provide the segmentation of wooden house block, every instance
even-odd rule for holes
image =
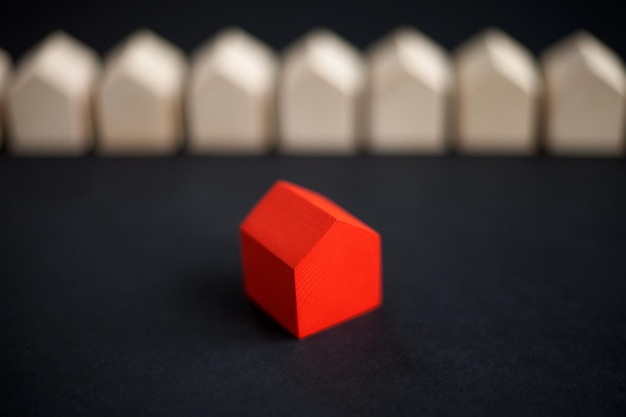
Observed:
[[[547,152],[558,155],[605,156],[618,156],[624,153],[626,83],[623,64],[619,57],[597,39],[587,32],[578,32],[546,51],[542,56],[542,64],[546,85],[546,125],[545,136]]]
[[[289,48],[285,54],[279,87],[279,150],[284,153],[297,154],[353,154],[359,150],[359,137],[363,132],[359,129],[364,83],[364,68],[359,52],[331,31],[318,29],[312,32]]]
[[[538,146],[537,133],[537,110],[541,82],[535,62],[530,53],[521,45],[500,30],[488,29],[461,47],[456,54],[457,85],[456,106],[456,145],[459,152],[478,154],[529,154],[535,152]]]
[[[98,149],[103,155],[165,155],[175,153],[180,147],[183,139],[182,112],[182,91],[186,67],[186,59],[180,50],[151,31],[140,30],[128,38],[124,43],[113,50],[107,57],[105,71],[99,86],[96,104],[98,118],[99,136]]]
[[[81,155],[90,150],[93,144],[93,133],[91,108],[94,86],[99,67],[98,58],[90,49],[63,32],[53,32],[21,60],[11,83],[7,98],[6,121],[9,132],[8,148],[11,152],[21,155]]]
[[[10,75],[11,69],[11,60],[8,54],[4,50],[0,49],[0,148],[3,144],[4,128],[4,120],[5,97]]]
[[[274,95],[277,62],[273,52],[266,46],[239,28],[230,28],[221,32],[214,38],[201,47],[194,55],[187,94],[188,150],[194,153],[242,154],[261,154],[269,149],[275,136],[273,131],[275,114]]]
[[[429,38],[412,28],[402,28],[395,31],[373,47],[369,53],[369,113],[368,122],[369,150],[374,153],[439,153],[445,150],[446,144],[447,107],[452,78],[450,65],[446,52]]]
[[[381,245],[378,233],[326,198],[312,191],[284,181],[278,181],[266,194],[246,218],[241,226],[241,242],[245,291],[249,298],[296,337],[303,338],[378,307],[381,302],[382,287],[381,268]]]

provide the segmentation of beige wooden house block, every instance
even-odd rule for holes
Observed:
[[[51,34],[24,56],[20,62],[10,86],[7,99],[6,116],[10,139],[7,146],[12,153],[22,155],[82,155],[91,149],[93,142],[93,127],[91,107],[94,87],[99,67],[97,56],[88,48],[65,33],[59,31]]]
[[[623,63],[617,55],[597,39],[587,32],[577,32],[546,51],[542,56],[542,64],[546,85],[546,115],[545,144],[548,152],[557,155],[602,156],[614,156],[623,155],[625,144],[625,114],[626,82]]]
[[[457,88],[456,95],[456,147],[461,153],[480,154],[515,154],[526,155],[534,152],[538,149],[537,128],[538,102],[541,91],[541,82],[534,59],[524,47],[500,30],[488,29],[461,46],[456,53]]]
[[[99,133],[98,150],[104,155],[166,155],[174,153],[180,148],[183,139],[182,106],[182,91],[186,69],[186,60],[182,52],[176,47],[149,30],[140,30],[129,37],[124,43],[113,50],[107,57],[105,70],[99,86],[97,98],[97,107]]]
[[[293,154],[312,154],[343,155],[356,153],[360,147],[359,140],[362,135],[361,124],[363,91],[365,82],[364,66],[359,52],[336,34],[328,30],[318,29],[311,32],[286,51],[279,83],[279,150],[284,153]]]
[[[3,143],[4,129],[4,120],[5,98],[8,85],[10,81],[11,67],[11,60],[8,54],[4,50],[0,49],[0,146],[1,148]]]
[[[369,150],[373,153],[392,154],[440,153],[446,149],[448,101],[453,78],[449,60],[445,51],[427,36],[412,28],[404,27],[395,31],[374,46],[369,53],[369,84],[368,97],[369,113],[368,122]]]
[[[268,47],[239,28],[229,28],[219,33],[199,49],[194,55],[187,93],[188,150],[193,153],[236,154],[259,154],[267,151],[273,143],[274,136],[275,102],[274,98],[277,64],[275,55]]]

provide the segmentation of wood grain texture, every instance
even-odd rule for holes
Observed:
[[[519,43],[500,30],[496,29],[487,29],[468,41],[457,50],[455,56],[457,74],[456,109],[456,147],[460,152],[472,154],[532,154],[538,149],[537,130],[537,109],[541,83],[538,71],[532,55]]]
[[[285,181],[278,181],[254,208],[241,225],[241,241],[245,289],[250,299],[258,305],[296,337],[303,338],[323,330],[378,307],[382,301],[381,246],[379,234],[346,211],[321,195]]]
[[[188,151],[198,154],[208,153],[221,154],[262,154],[269,150],[273,144],[275,121],[275,104],[274,95],[277,65],[276,57],[271,49],[241,29],[237,28],[229,28],[222,31],[199,48],[194,55],[187,94]]]
[[[452,81],[451,66],[446,52],[430,38],[411,27],[403,27],[396,30],[373,46],[370,50],[368,56],[369,77],[367,130],[369,151],[377,154],[397,154],[442,153],[446,148],[448,102]]]
[[[360,149],[359,140],[361,132],[362,97],[365,85],[364,68],[360,54],[355,48],[333,32],[325,29],[316,29],[296,42],[285,52],[279,85],[278,99],[279,123],[279,141],[278,148],[282,153],[297,154],[321,154],[332,155],[356,153]]]
[[[547,89],[546,102],[546,120],[545,141],[547,152],[556,155],[603,156],[622,156],[625,150],[626,78],[623,63],[619,57],[599,40],[587,32],[581,31],[573,34],[544,52],[541,60]]]
[[[179,49],[153,32],[146,30],[139,30],[108,54],[104,73],[98,91],[96,105],[98,117],[99,138],[97,150],[104,155],[167,155],[176,152],[182,144],[183,136],[182,111],[182,90],[186,67],[186,59]]]
[[[8,148],[12,153],[22,155],[54,155],[79,156],[90,150],[93,144],[93,127],[91,105],[94,87],[99,68],[98,57],[90,49],[64,32],[53,32],[22,58],[12,80],[7,99],[7,121],[10,137]]]

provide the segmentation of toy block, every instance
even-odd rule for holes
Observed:
[[[188,132],[189,136],[187,146],[191,153],[242,154],[259,154],[268,150],[272,144],[275,112],[274,95],[277,62],[273,52],[266,46],[239,28],[230,28],[223,31],[200,48],[194,55],[187,97]]]
[[[359,128],[364,84],[364,68],[360,54],[354,47],[329,30],[318,29],[311,32],[293,45],[285,52],[278,96],[279,124],[279,150],[284,153],[295,154],[355,154],[359,149],[358,139],[362,133]]]
[[[382,286],[381,269],[381,246],[379,234],[349,213],[322,195],[285,181],[278,181],[265,195],[247,216],[240,228],[245,292],[250,299],[297,338],[304,338],[378,307],[381,303]]]
[[[90,150],[93,144],[93,132],[91,108],[94,87],[99,67],[98,59],[95,53],[78,41],[63,32],[57,31],[47,37],[20,61],[8,92],[6,112],[6,121],[9,132],[8,150],[17,155],[54,155],[75,156],[84,154]]]
[[[589,33],[580,31],[574,34],[542,53],[541,61],[546,83],[546,114],[545,144],[547,152],[557,155],[602,156],[621,156],[625,150],[624,133],[626,109],[626,81],[623,63],[617,55],[601,42]]]
[[[536,151],[538,146],[537,133],[537,112],[541,83],[537,67],[531,54],[521,45],[500,30],[488,29],[461,46],[455,55],[457,74],[456,119],[456,147],[460,152],[474,154],[530,154]]]
[[[387,154],[440,153],[446,149],[446,140],[447,110],[452,79],[451,67],[446,52],[427,36],[412,28],[397,29],[373,47],[368,54],[369,66],[369,150],[373,153]]]
[[[187,62],[182,52],[176,47],[149,30],[140,30],[132,35],[121,45],[116,48],[107,56],[105,70],[99,88],[96,103],[99,125],[99,140],[97,150],[104,155],[165,155],[174,153],[181,147],[183,138],[182,123],[182,91]]]
[[[0,49],[0,148],[2,145],[3,134],[4,132],[3,119],[5,95],[7,88],[8,83],[11,70],[11,60],[8,54],[4,50]]]

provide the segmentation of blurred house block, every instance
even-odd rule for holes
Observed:
[[[626,83],[623,64],[619,57],[597,39],[587,32],[578,32],[546,51],[542,56],[542,65],[545,76],[547,90],[546,105],[546,147],[548,152],[558,155],[608,156],[613,155],[622,155],[624,151],[624,136]]]
[[[374,153],[440,153],[445,150],[446,144],[447,103],[452,81],[450,64],[446,52],[432,40],[421,33],[411,28],[400,28],[374,46],[369,52],[369,150]]]
[[[537,108],[541,83],[535,63],[530,53],[521,45],[500,30],[488,29],[466,43],[456,53],[457,78],[456,129],[457,148],[460,152],[476,154],[529,154],[537,150]]]
[[[99,125],[99,136],[98,149],[102,154],[165,155],[172,154],[180,148],[183,139],[182,112],[182,90],[186,67],[185,57],[177,48],[147,29],[136,32],[108,55],[104,74],[100,84],[96,102]]]
[[[295,154],[355,154],[359,148],[358,140],[362,133],[359,128],[364,82],[364,69],[360,52],[329,30],[318,29],[312,32],[289,48],[285,54],[283,67],[279,87],[279,150],[284,153]]]
[[[8,54],[4,50],[0,49],[0,147],[2,146],[2,142],[4,130],[3,121],[4,116],[5,98],[8,83],[11,70],[11,60]]]
[[[274,54],[269,48],[240,29],[231,28],[221,32],[214,38],[201,47],[194,55],[189,86],[187,93],[188,148],[192,153],[244,154],[260,154],[268,150],[272,144],[275,114],[274,95],[277,62]]]
[[[7,100],[7,123],[10,139],[7,146],[12,153],[23,155],[80,155],[89,151],[93,143],[93,133],[91,109],[91,103],[94,85],[98,71],[98,58],[90,49],[63,32],[54,32],[45,39],[22,59],[12,80]]]

